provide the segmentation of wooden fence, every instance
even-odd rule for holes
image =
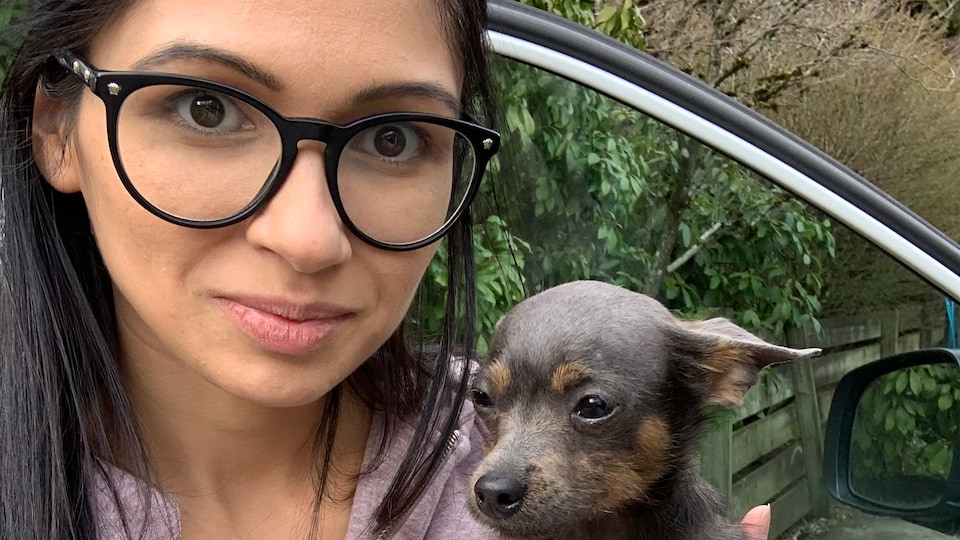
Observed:
[[[819,347],[825,350],[822,356],[775,367],[761,375],[759,383],[747,394],[744,404],[702,438],[701,464],[703,475],[723,492],[730,503],[730,515],[738,519],[753,506],[770,503],[772,507],[771,540],[804,517],[826,515],[830,498],[825,489],[822,474],[823,436],[834,388],[841,377],[856,367],[896,353],[944,344],[946,319],[943,302],[903,307],[893,312],[856,317],[821,320],[822,332],[818,335],[811,327],[787,334],[786,343],[794,347]]]

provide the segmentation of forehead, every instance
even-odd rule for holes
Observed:
[[[567,375],[575,375],[580,367],[593,378],[615,380],[641,375],[645,378],[658,378],[666,368],[669,348],[664,329],[673,319],[669,311],[653,299],[614,287],[591,283],[582,283],[558,287],[530,298],[514,308],[498,325],[491,348],[491,357],[500,360],[513,371],[537,374],[540,378],[549,377],[560,367],[570,364],[578,369],[567,370]]]
[[[367,86],[403,81],[437,83],[459,96],[458,64],[450,48],[440,21],[438,0],[203,0],[145,0],[136,3],[95,38],[89,54],[91,62],[103,69],[127,70],[140,59],[160,49],[179,42],[187,42],[228,51],[276,75],[285,88],[297,88],[303,95],[299,97],[319,106],[334,104],[341,93],[352,93]]]

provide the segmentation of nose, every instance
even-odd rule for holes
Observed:
[[[478,507],[486,515],[495,519],[506,519],[516,513],[522,505],[526,492],[526,488],[517,477],[510,475],[496,474],[492,473],[481,476],[475,484],[475,496]]]
[[[251,219],[246,231],[247,240],[253,245],[267,249],[281,256],[297,271],[303,273],[313,273],[344,261],[351,256],[351,242],[334,204],[327,185],[323,156],[317,145],[308,143],[301,148],[287,177],[277,192]]]

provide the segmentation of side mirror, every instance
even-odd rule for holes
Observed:
[[[960,521],[960,453],[955,452],[960,424],[960,350],[926,349],[897,355],[876,361],[851,371],[841,379],[834,394],[826,431],[824,462],[824,477],[827,489],[835,499],[866,512],[903,518],[933,528],[952,531]]]

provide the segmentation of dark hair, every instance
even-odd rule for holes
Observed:
[[[0,91],[0,449],[0,538],[85,539],[97,537],[91,478],[103,473],[98,463],[120,464],[142,478],[150,478],[145,453],[132,407],[126,396],[119,371],[111,283],[95,243],[82,196],[56,192],[41,177],[32,152],[33,103],[38,91],[70,104],[83,88],[52,67],[50,53],[61,46],[83,55],[94,36],[134,4],[134,0],[36,0],[21,21],[22,43]],[[388,526],[403,518],[421,495],[444,457],[444,445],[454,430],[467,388],[467,367],[450,376],[450,353],[455,342],[470,354],[474,343],[474,284],[472,240],[468,216],[447,237],[449,284],[439,353],[430,355],[408,349],[399,328],[370,360],[330,393],[316,438],[318,486],[313,531],[330,464],[329,451],[335,436],[341,393],[347,388],[386,416],[386,435],[380,443],[381,456],[397,419],[419,415],[418,429],[401,467],[377,511],[375,528]],[[493,110],[483,31],[486,23],[486,0],[437,0],[447,42],[462,61],[463,78],[462,99],[465,111],[489,121]]]

